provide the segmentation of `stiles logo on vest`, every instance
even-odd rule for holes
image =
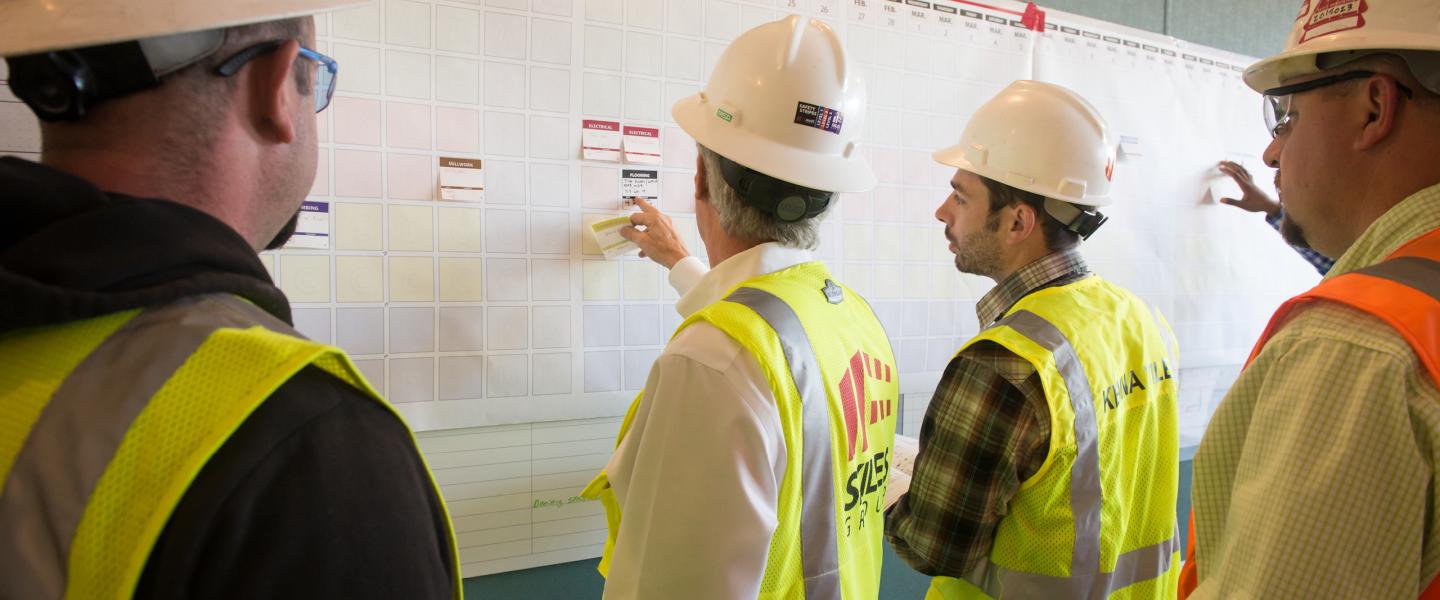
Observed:
[[[847,456],[850,464],[854,465],[846,479],[844,511],[856,511],[860,517],[857,526],[851,527],[851,514],[846,514],[846,536],[865,527],[867,513],[873,507],[876,515],[884,509],[882,499],[888,478],[891,448],[867,456],[869,448],[869,428],[874,425],[891,426],[890,422],[894,417],[894,399],[867,398],[866,385],[867,378],[890,382],[893,376],[891,366],[858,350],[850,359],[850,364],[838,384],[846,430]],[[858,454],[860,462],[856,464]]]

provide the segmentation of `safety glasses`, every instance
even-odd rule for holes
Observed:
[[[1289,128],[1291,117],[1292,98],[1296,94],[1321,88],[1347,81],[1368,78],[1377,74],[1371,71],[1358,70],[1320,78],[1304,82],[1273,88],[1264,92],[1264,115],[1267,128],[1275,138]],[[1396,86],[1409,98],[1413,97],[1413,91],[1397,81]]]
[[[332,58],[316,51],[302,46],[299,51],[300,56],[316,62],[319,68],[313,81],[313,93],[316,114],[322,111],[330,104],[336,85],[339,64]],[[286,40],[274,40],[253,45],[233,55],[216,68],[215,73],[223,77],[233,76],[248,62],[264,54],[278,49]]]

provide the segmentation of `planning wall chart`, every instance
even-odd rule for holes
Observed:
[[[585,232],[591,222],[623,215],[621,185],[658,185],[658,205],[673,216],[693,253],[703,257],[693,218],[694,143],[668,118],[671,103],[700,89],[725,44],[750,27],[796,12],[822,20],[840,32],[870,91],[864,148],[881,182],[871,193],[843,195],[824,220],[818,256],[874,306],[894,344],[902,388],[901,430],[915,436],[931,393],[953,352],[978,329],[973,306],[992,282],[956,273],[933,209],[946,196],[951,170],[931,162],[931,151],[956,142],[972,111],[1013,79],[1036,78],[1070,86],[1101,109],[1123,141],[1110,222],[1081,248],[1095,271],[1139,294],[1167,315],[1180,341],[1183,442],[1192,445],[1278,302],[1318,279],[1257,216],[1214,202],[1226,187],[1213,166],[1228,157],[1268,180],[1259,156],[1267,142],[1258,97],[1243,86],[1239,71],[1253,59],[1051,10],[1040,33],[1025,27],[1023,3],[906,0],[383,0],[317,19],[318,47],[342,65],[336,99],[320,118],[321,158],[300,241],[263,258],[295,306],[296,324],[307,336],[342,347],[415,427],[455,518],[466,577],[598,556],[605,531],[601,507],[573,496],[606,461],[622,414],[679,320],[663,270],[641,258],[607,260]],[[0,85],[0,153],[38,159],[39,136],[33,115]]]

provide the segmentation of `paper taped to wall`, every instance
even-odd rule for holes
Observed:
[[[484,201],[484,180],[483,161],[479,159],[470,159],[446,157],[439,157],[439,173],[441,200]]]
[[[329,249],[330,215],[330,206],[328,202],[305,200],[298,214],[296,227],[292,236],[285,245],[286,248]]]

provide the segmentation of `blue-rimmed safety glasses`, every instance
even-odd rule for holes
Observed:
[[[313,93],[316,114],[322,111],[330,104],[336,85],[339,64],[332,58],[316,51],[302,46],[299,51],[299,55],[316,62],[319,67],[313,80]],[[259,56],[278,49],[286,40],[274,40],[257,44],[244,49],[227,59],[215,69],[215,73],[223,77],[230,77],[237,73],[245,64]]]
[[[1264,92],[1265,107],[1264,114],[1266,125],[1272,137],[1276,137],[1287,129],[1291,120],[1292,97],[1296,94],[1337,84],[1343,82],[1372,77],[1377,74],[1373,71],[1357,70],[1270,89]],[[1396,86],[1408,98],[1414,97],[1412,90],[1397,81]]]

